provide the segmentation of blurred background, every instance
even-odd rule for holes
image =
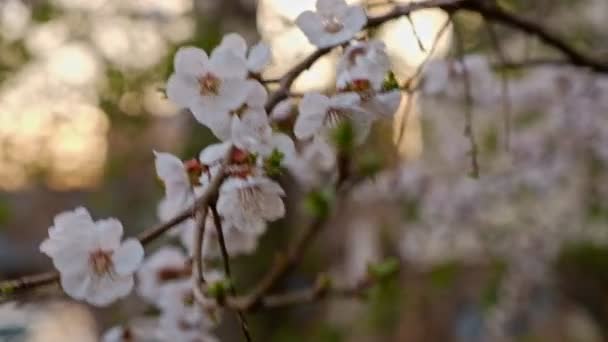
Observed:
[[[338,215],[315,243],[300,268],[282,284],[285,289],[309,286],[320,271],[352,283],[365,276],[368,264],[397,256],[401,265],[400,275],[369,290],[366,300],[337,299],[248,315],[256,341],[602,341],[608,338],[608,77],[563,65],[558,54],[524,34],[486,23],[478,15],[458,13],[450,24],[442,11],[426,10],[381,26],[371,34],[385,42],[398,80],[415,84],[417,91],[406,95],[394,121],[377,123],[371,140],[361,154],[393,168],[356,189],[344,213]],[[315,6],[311,0],[0,0],[0,280],[50,269],[50,260],[37,251],[55,214],[83,204],[96,218],[119,217],[130,236],[157,222],[156,208],[164,190],[154,174],[152,150],[171,152],[187,160],[215,139],[188,114],[180,111],[164,97],[165,82],[172,71],[173,53],[181,45],[195,45],[210,51],[228,31],[241,33],[251,44],[261,39],[273,46],[273,64],[264,76],[275,79],[314,50],[293,23],[298,14]],[[0,304],[0,341],[96,341],[102,331],[146,310],[135,296],[102,310],[71,302],[52,287],[25,297],[23,303]],[[498,0],[499,5],[541,23],[579,49],[608,59],[608,2],[604,0]],[[246,289],[269,267],[274,255],[296,234],[300,205],[296,196],[287,203],[292,214],[269,229],[255,254],[235,260],[238,289]],[[332,90],[337,53],[322,59],[296,81],[295,91]],[[241,340],[232,315],[216,331],[223,342]],[[360,1],[373,15],[391,7],[379,0]],[[470,178],[472,146],[479,160],[479,178]],[[470,113],[475,144],[463,133]],[[283,183],[297,193],[292,181],[286,176]],[[465,76],[471,83],[470,90],[463,86]]]

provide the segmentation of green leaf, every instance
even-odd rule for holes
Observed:
[[[482,291],[481,299],[481,303],[483,308],[488,309],[492,308],[498,301],[499,292],[501,283],[506,271],[507,266],[504,262],[498,261],[493,262],[489,279],[485,287]]]
[[[373,264],[368,266],[368,273],[378,281],[384,281],[394,276],[398,273],[400,266],[398,258],[391,257],[379,263]]]
[[[264,160],[264,168],[268,176],[273,177],[280,176],[283,172],[282,164],[284,157],[284,153],[276,149],[274,149],[269,157]]]
[[[225,297],[229,292],[232,286],[232,282],[228,279],[223,279],[223,280],[212,283],[209,284],[207,288],[207,294],[211,297],[218,299],[221,299]]]
[[[372,176],[381,171],[385,163],[384,159],[380,153],[374,152],[369,152],[362,154],[358,161],[359,173],[363,176],[367,177]]]
[[[331,139],[334,144],[340,153],[349,154],[353,149],[355,145],[355,132],[353,124],[350,120],[345,120],[335,127],[331,133]]]
[[[3,285],[1,286],[0,287],[0,296],[4,297],[5,296],[11,295],[14,291],[14,287],[10,285]]]
[[[436,288],[441,289],[446,288],[452,285],[460,269],[460,265],[455,262],[448,262],[434,267],[429,274],[431,282]]]
[[[382,90],[385,92],[400,89],[400,86],[397,79],[392,71],[390,71],[385,78],[382,85]]]
[[[328,217],[331,209],[331,205],[333,201],[333,191],[327,190],[323,190],[313,191],[308,194],[304,200],[304,204],[305,208],[310,215],[317,218],[323,218]]]

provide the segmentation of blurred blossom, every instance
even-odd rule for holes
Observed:
[[[0,36],[7,41],[14,41],[22,38],[31,20],[31,10],[20,0],[5,0],[0,3]]]
[[[163,1],[159,0],[138,0],[125,2],[117,0],[52,0],[52,4],[61,10],[47,22],[31,22],[31,8],[17,0],[7,0],[0,3],[0,34],[8,41],[22,38],[31,58],[5,80],[0,90],[0,188],[16,190],[30,184],[31,179],[42,174],[49,185],[59,189],[95,186],[101,178],[107,155],[109,122],[106,113],[98,107],[106,69],[131,70],[144,73],[159,64],[168,52],[170,45],[190,39],[195,31],[192,0]],[[120,95],[118,106],[127,115],[139,115],[146,113],[157,116],[169,116],[179,112],[160,92],[162,84],[151,82]]]
[[[26,47],[30,53],[39,56],[50,52],[59,47],[67,41],[69,37],[69,32],[70,28],[67,21],[62,19],[56,19],[40,24],[34,25],[29,29],[24,42]]]
[[[60,82],[75,86],[92,85],[99,79],[102,73],[102,69],[101,62],[93,50],[88,45],[79,43],[72,43],[64,45],[59,48],[55,49],[49,54],[47,58],[49,77],[55,78]]]
[[[154,16],[166,18],[179,16],[189,13],[193,8],[193,4],[192,0],[174,0],[170,1],[162,0],[132,0],[127,2],[122,2],[121,5],[133,12],[142,15]]]
[[[271,46],[273,54],[273,63],[264,75],[268,78],[275,78],[280,76],[293,66],[315,51],[315,48],[296,25],[295,20],[303,11],[315,9],[316,0],[303,0],[299,1],[283,0],[260,0],[258,4],[257,21],[258,29],[263,40]],[[330,88],[335,84],[335,68],[337,61],[337,54],[331,54],[320,59],[309,69],[303,73],[295,82],[293,89],[298,92],[313,90],[322,90]],[[361,1],[349,0],[349,4],[361,3]]]
[[[180,43],[186,41],[192,37],[193,37],[196,29],[196,23],[193,17],[180,17],[160,24],[161,28],[160,29],[161,32],[167,40],[173,43]]]
[[[113,16],[97,18],[93,24],[92,35],[92,40],[103,56],[115,64],[120,68],[141,69],[147,69],[160,62],[167,52],[167,47],[166,42],[162,39],[158,30],[153,24],[145,21],[135,21],[125,17]]]
[[[178,114],[179,112],[178,108],[170,101],[169,101],[165,95],[160,89],[164,84],[157,83],[153,83],[144,87],[143,92],[142,104],[146,112],[152,115],[161,117],[168,116],[172,116]]]
[[[108,0],[51,0],[54,4],[58,6],[67,10],[75,10],[90,11],[94,11],[100,9],[105,5]]]

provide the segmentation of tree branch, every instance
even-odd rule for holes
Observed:
[[[260,305],[264,308],[273,308],[297,305],[314,302],[320,300],[330,297],[347,298],[365,297],[365,291],[372,287],[376,283],[371,278],[367,277],[353,286],[341,286],[333,285],[329,279],[320,276],[312,287],[283,293],[265,296],[262,300]]]
[[[451,13],[460,10],[466,10],[478,13],[489,20],[494,21],[537,37],[547,45],[552,47],[564,54],[572,65],[588,68],[598,73],[608,73],[608,61],[601,60],[579,51],[554,34],[532,21],[506,11],[486,1],[476,0],[429,0],[397,6],[387,13],[379,16],[368,18],[368,22],[365,28],[373,28],[393,19],[408,15],[417,10],[432,8],[439,8]],[[277,262],[275,270],[268,275],[252,293],[253,304],[259,303],[261,297],[260,293],[268,291],[277,279],[281,278],[297,260],[293,260],[301,253],[308,241],[316,234],[323,222],[315,221],[301,239],[281,262]],[[331,51],[336,46],[317,50],[299,63],[278,80],[279,88],[272,93],[265,107],[269,113],[280,101],[287,98],[292,84],[302,72],[309,68],[320,58]],[[56,282],[59,278],[59,274],[55,271],[38,274],[0,282],[0,293],[7,294]],[[145,245],[159,237],[172,227],[191,217],[192,208],[185,210],[169,221],[146,230],[138,235],[138,239]],[[205,194],[195,204],[193,208],[207,202],[209,197],[216,193],[218,189],[210,186]]]
[[[419,2],[414,2],[404,5],[395,6],[392,10],[385,14],[368,18],[366,29],[373,28],[391,20],[410,15],[413,11],[432,8],[439,8],[451,13],[460,10],[468,10],[479,14],[488,19],[496,21],[539,38],[546,44],[562,52],[570,61],[574,65],[587,68],[602,73],[608,73],[608,61],[599,60],[578,51],[559,37],[532,21],[525,19],[482,0],[428,0]],[[279,88],[271,95],[266,105],[266,109],[269,113],[278,103],[288,97],[291,86],[300,74],[309,68],[320,58],[339,45],[317,50],[291,69],[282,77],[278,80]]]
[[[215,204],[212,204],[210,207],[216,230],[218,237],[218,242],[220,246],[221,253],[223,262],[225,275],[227,276],[230,281],[229,289],[231,296],[236,296],[236,288],[233,283],[231,272],[229,256],[224,237],[221,219],[218,212]],[[240,325],[241,329],[246,341],[253,341],[251,336],[246,318],[242,310],[237,308],[235,309]]]
[[[225,172],[224,167],[231,153],[228,153],[225,158],[217,173],[212,179],[202,195],[196,201],[193,206],[179,213],[173,219],[157,225],[144,231],[137,235],[137,239],[144,245],[145,245],[157,239],[170,229],[175,226],[192,217],[192,213],[199,208],[207,206],[211,198],[216,195],[222,182],[225,177]],[[26,276],[12,280],[0,281],[0,294],[8,295],[25,290],[54,283],[59,280],[59,273],[56,271],[52,271],[34,275]]]
[[[474,179],[479,177],[478,148],[476,141],[473,119],[473,97],[471,89],[472,85],[468,68],[466,64],[463,38],[459,29],[459,25],[454,25],[454,33],[456,50],[462,69],[462,77],[464,89],[465,110],[465,124],[464,135],[468,138],[470,147],[471,167],[471,175]]]
[[[558,50],[566,56],[573,65],[585,67],[600,73],[608,73],[608,61],[599,59],[585,54],[572,47],[561,38],[545,29],[545,28],[535,22],[508,12],[486,1],[474,0],[462,1],[463,8],[478,13],[487,19],[498,22],[537,37],[547,45],[552,47]]]

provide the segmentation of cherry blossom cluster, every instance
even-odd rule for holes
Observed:
[[[193,264],[221,258],[222,236],[229,256],[254,253],[260,236],[266,232],[268,224],[285,216],[284,191],[276,177],[287,171],[306,189],[327,185],[337,177],[337,158],[346,152],[344,143],[355,146],[364,142],[374,121],[392,116],[401,102],[401,92],[392,75],[385,44],[358,35],[368,21],[362,6],[350,6],[343,0],[318,0],[315,11],[306,11],[298,17],[297,24],[312,43],[320,48],[335,47],[343,52],[337,68],[337,80],[334,94],[315,92],[289,96],[272,108],[267,108],[272,85],[262,80],[261,73],[272,61],[270,48],[262,42],[249,48],[242,36],[228,33],[210,53],[195,47],[181,47],[174,56],[174,72],[167,81],[166,94],[171,101],[192,113],[197,122],[208,129],[220,141],[204,148],[196,158],[184,161],[170,153],[154,151],[156,174],[164,184],[165,194],[158,206],[158,218],[166,223],[185,211],[192,210],[193,215],[171,228],[169,237],[178,240],[181,246],[163,247],[144,258],[143,245],[135,239],[122,240],[123,227],[116,218],[94,221],[84,207],[59,214],[39,250],[51,257],[60,274],[62,287],[70,297],[103,307],[130,294],[134,286],[141,298],[161,312],[158,320],[136,319],[124,326],[111,329],[105,336],[105,341],[140,340],[215,341],[209,331],[220,318],[221,312],[203,307],[196,298],[193,279]],[[208,288],[230,286],[222,273],[215,270],[205,270],[203,275]],[[213,192],[208,208],[200,208],[199,199],[209,191]],[[213,190],[215,179],[220,179],[220,186]],[[203,239],[196,237],[204,225]],[[203,260],[194,260],[199,254]]]
[[[500,340],[494,335],[508,334],[507,327],[527,313],[539,315],[538,294],[532,288],[551,288],[555,261],[563,247],[573,243],[586,242],[604,245],[608,243],[608,235],[603,227],[606,217],[608,153],[608,116],[608,77],[561,66],[545,66],[531,69],[508,80],[508,88],[505,93],[500,73],[493,70],[491,59],[481,55],[468,55],[462,59],[435,61],[425,68],[420,97],[422,125],[424,129],[424,155],[394,173],[386,174],[380,179],[357,190],[352,196],[363,208],[390,207],[400,216],[393,233],[402,259],[415,267],[426,270],[455,260],[465,265],[487,265],[487,260],[499,260],[505,263],[505,274],[499,290],[498,302],[487,315],[488,340]],[[478,139],[481,174],[479,179],[464,177],[463,170],[469,169],[469,145],[462,130],[464,126],[463,105],[465,68],[471,81],[475,130]],[[385,217],[368,216],[375,226],[387,226]],[[378,246],[361,247],[361,242],[355,247],[359,250],[378,250]],[[504,130],[505,114],[511,122],[511,131]],[[510,111],[506,114],[501,104],[508,100]],[[366,238],[372,244],[380,239],[374,236]]]

